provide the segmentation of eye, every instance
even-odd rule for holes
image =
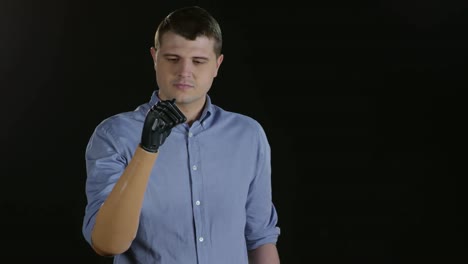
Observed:
[[[194,64],[202,64],[206,62],[203,60],[194,60],[194,62],[193,60]]]
[[[177,62],[178,60],[178,58],[176,57],[166,57],[167,60],[171,62]]]

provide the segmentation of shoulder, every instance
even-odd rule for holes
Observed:
[[[212,130],[219,136],[231,142],[235,142],[236,146],[244,146],[246,150],[252,150],[256,149],[257,152],[262,154],[269,153],[270,149],[269,141],[265,130],[259,121],[252,117],[238,112],[228,111],[217,106],[213,108],[214,115],[213,118],[216,129]]]
[[[213,117],[216,123],[233,128],[237,128],[243,130],[244,132],[248,132],[253,133],[259,135],[263,137],[265,133],[264,129],[260,122],[252,117],[238,112],[230,111],[224,109],[218,106],[213,105]]]
[[[94,133],[126,134],[136,129],[141,129],[141,125],[143,124],[146,112],[148,108],[146,104],[138,106],[135,110],[118,113],[108,117],[101,121],[96,127]]]

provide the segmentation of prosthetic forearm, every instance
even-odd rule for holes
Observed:
[[[158,153],[149,153],[138,146],[131,161],[109,195],[97,214],[94,228],[92,232],[92,244],[94,249],[98,254],[111,256],[125,252],[130,246],[135,237],[138,226],[140,213],[145,191],[153,165],[157,157]]]
[[[139,223],[139,219],[145,192],[150,175],[158,154],[158,149],[169,135],[172,128],[178,124],[186,121],[185,117],[174,104],[174,100],[170,101],[161,101],[150,109],[146,117],[142,132],[141,141],[132,158],[127,167],[115,185],[113,189],[97,213],[95,225],[92,232],[92,242],[94,250],[101,255],[111,256],[125,252],[130,246],[136,235]]]

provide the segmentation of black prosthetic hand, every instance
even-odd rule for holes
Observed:
[[[186,121],[186,118],[183,114],[177,107],[175,104],[175,99],[171,99],[173,100],[160,101],[153,106],[148,113],[145,120],[142,132],[141,140],[140,145],[143,149],[149,152],[156,153],[161,145],[162,145],[171,132],[171,129],[177,125]]]

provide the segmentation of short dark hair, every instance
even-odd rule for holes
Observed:
[[[190,6],[178,9],[172,12],[161,21],[156,31],[155,38],[155,48],[159,49],[162,39],[163,34],[170,31],[182,36],[189,40],[194,40],[201,35],[215,40],[214,51],[217,57],[221,55],[222,45],[222,33],[219,24],[213,16],[206,10],[198,6]]]

